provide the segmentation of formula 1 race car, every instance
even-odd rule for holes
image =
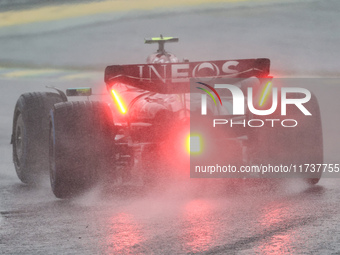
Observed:
[[[279,165],[321,164],[323,160],[322,133],[319,107],[316,97],[311,93],[309,100],[300,101],[296,104],[287,105],[286,124],[282,118],[283,97],[272,98],[277,107],[267,115],[255,110],[244,110],[248,95],[237,106],[236,94],[251,92],[260,94],[262,102],[270,95],[273,77],[269,75],[270,60],[265,58],[253,59],[205,61],[200,62],[178,61],[176,56],[165,51],[164,44],[170,42],[177,42],[178,38],[162,37],[149,39],[145,43],[158,43],[159,47],[157,52],[148,56],[146,64],[108,66],[105,71],[105,81],[107,90],[112,99],[110,103],[99,101],[71,101],[72,96],[84,96],[88,98],[92,95],[92,88],[73,88],[63,91],[56,89],[57,93],[47,92],[22,93],[16,104],[14,112],[12,137],[14,165],[18,176],[22,182],[29,184],[36,183],[43,172],[49,169],[52,190],[56,197],[61,198],[70,197],[91,186],[101,178],[112,178],[113,182],[118,179],[124,181],[131,179],[131,169],[136,168],[145,186],[154,183],[163,175],[174,169],[186,175],[191,163],[196,161],[201,164],[200,158],[211,159],[212,155],[223,163],[258,165],[266,164]],[[214,80],[222,78],[234,88],[215,94]],[[307,182],[314,184],[318,182],[322,172],[307,173],[301,172]],[[301,100],[301,93],[290,93],[290,100],[294,99]],[[243,112],[234,114],[225,114],[228,108],[235,112],[240,106]],[[244,123],[238,128],[231,128],[225,123]],[[287,127],[289,120],[294,120],[299,124],[291,128]],[[212,120],[197,125],[205,115]],[[310,117],[302,111],[302,102],[304,108],[308,110]],[[282,123],[274,127],[274,123]],[[273,107],[264,109],[269,111]]]

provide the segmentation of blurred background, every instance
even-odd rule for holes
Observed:
[[[55,198],[51,191],[48,178],[38,187],[31,187],[21,184],[14,170],[10,140],[14,106],[20,94],[32,91],[47,91],[46,86],[54,86],[64,89],[68,87],[91,86],[96,93],[105,90],[103,80],[104,70],[107,65],[145,63],[147,56],[156,50],[156,45],[144,45],[144,38],[162,35],[179,37],[179,43],[167,44],[166,48],[180,59],[186,58],[193,61],[251,58],[271,58],[271,72],[274,77],[314,78],[309,87],[316,95],[319,100],[323,125],[325,163],[339,163],[340,142],[338,113],[340,108],[339,94],[340,22],[340,0],[172,0],[123,0],[99,1],[61,0],[57,1],[29,0],[0,0],[0,225],[0,253],[7,254],[167,254],[190,253],[225,254],[337,254],[340,250],[339,241],[339,179],[322,178],[318,185],[311,188],[298,180],[269,183],[234,183],[221,188],[209,183],[169,183],[149,192],[142,191],[135,187],[100,186],[75,199],[62,201]]]

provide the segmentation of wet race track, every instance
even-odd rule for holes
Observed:
[[[299,179],[281,180],[241,180],[225,182],[217,180],[168,180],[153,188],[145,188],[137,182],[119,185],[107,180],[103,181],[91,190],[72,199],[63,200],[55,198],[51,190],[48,175],[44,177],[40,185],[33,187],[22,184],[16,175],[12,159],[12,149],[10,142],[13,112],[17,98],[24,92],[47,91],[46,86],[60,87],[93,86],[98,94],[104,90],[103,72],[106,65],[115,64],[144,63],[147,55],[155,50],[155,46],[143,45],[143,38],[163,34],[167,36],[179,36],[179,44],[169,44],[168,49],[179,57],[197,61],[201,60],[267,57],[271,59],[272,75],[282,77],[322,77],[323,87],[314,82],[310,88],[320,101],[324,141],[324,159],[326,164],[338,164],[340,148],[339,100],[338,61],[340,57],[339,13],[340,5],[338,1],[240,1],[204,5],[178,4],[174,1],[166,7],[158,6],[143,8],[133,0],[129,7],[105,11],[97,6],[81,5],[78,9],[84,8],[85,15],[64,16],[53,10],[54,20],[47,20],[43,14],[49,11],[36,0],[32,10],[29,5],[7,6],[11,11],[7,18],[13,22],[12,27],[0,22],[0,85],[1,89],[0,112],[0,254],[175,254],[192,253],[215,254],[340,254],[340,223],[339,207],[340,178],[323,178],[316,186],[309,186]],[[26,15],[34,16],[35,20],[18,21],[14,18],[22,11],[27,11]],[[73,6],[64,5],[61,7],[72,10]]]

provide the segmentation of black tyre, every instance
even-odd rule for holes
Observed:
[[[304,104],[304,105],[313,116],[305,116],[295,105],[287,105],[287,116],[280,116],[278,112],[273,116],[269,116],[265,119],[294,119],[298,123],[296,127],[283,127],[277,121],[275,127],[259,128],[256,134],[256,141],[253,147],[255,157],[254,162],[275,165],[296,166],[296,173],[288,174],[293,177],[298,176],[304,178],[309,184],[317,184],[321,177],[322,171],[313,170],[311,167],[306,171],[305,164],[316,165],[323,163],[323,142],[321,118],[320,111],[317,99],[313,93],[310,101]],[[289,98],[298,98],[299,94],[292,93]],[[292,121],[289,125],[295,124]],[[302,173],[299,166],[302,166]]]
[[[44,92],[34,92],[32,93],[26,93],[20,96],[16,104],[14,112],[13,122],[12,137],[11,142],[13,146],[13,160],[18,177],[23,183],[32,184],[38,182],[42,173],[48,170],[48,156],[49,124],[49,112],[55,103],[63,102],[60,95],[56,93]]]
[[[84,190],[94,184],[97,180],[101,170],[113,167],[115,158],[114,147],[115,130],[111,110],[107,104],[99,102],[83,101],[85,102],[68,102],[56,104],[50,116],[50,138],[49,157],[50,177],[52,190],[56,197],[61,198],[71,197]]]

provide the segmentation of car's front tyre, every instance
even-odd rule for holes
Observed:
[[[63,101],[62,97],[56,93],[44,92],[34,92],[30,93],[26,93],[21,95],[17,101],[14,112],[13,121],[12,137],[11,141],[13,150],[13,160],[18,178],[24,183],[33,184],[38,182],[43,172],[47,171],[48,167],[48,163],[49,117],[49,112],[55,103],[58,103]]]

